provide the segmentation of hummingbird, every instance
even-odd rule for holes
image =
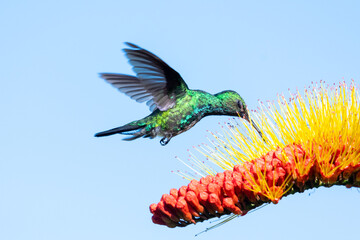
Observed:
[[[187,85],[179,73],[154,54],[132,43],[126,42],[127,47],[123,50],[137,76],[113,73],[100,73],[100,77],[105,80],[120,91],[140,103],[145,102],[150,109],[151,114],[139,120],[133,121],[125,125],[95,134],[95,138],[117,134],[131,135],[123,140],[133,140],[142,137],[153,139],[157,136],[161,136],[160,145],[165,146],[174,137],[190,129],[204,117],[212,115],[218,115],[239,116],[247,121],[254,127],[262,138],[262,133],[253,121],[250,119],[248,110],[244,100],[237,92],[229,90],[220,92],[214,95],[201,90],[190,90]]]

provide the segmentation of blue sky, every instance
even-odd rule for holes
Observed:
[[[186,168],[173,157],[178,156],[186,159],[188,148],[206,141],[206,130],[219,130],[218,122],[225,122],[228,117],[207,117],[189,131],[175,138],[165,147],[160,146],[159,140],[142,139],[125,143],[120,135],[100,139],[92,137],[94,133],[121,125],[149,114],[147,105],[137,103],[114,89],[97,76],[99,72],[115,72],[133,74],[121,50],[125,41],[133,42],[155,53],[181,74],[190,88],[216,93],[229,88],[239,92],[251,108],[256,108],[259,100],[275,100],[278,93],[286,93],[288,89],[302,88],[320,79],[330,83],[354,79],[359,85],[360,77],[360,5],[358,1],[181,1],[65,1],[2,1],[0,9],[0,64],[2,85],[0,89],[1,128],[0,175],[0,239],[12,240],[103,239],[189,239],[212,224],[203,223],[185,228],[170,229],[153,224],[148,208],[151,203],[158,202],[162,194],[188,183],[170,171]],[[319,189],[284,198],[278,205],[271,205],[200,236],[196,239],[240,238],[245,239],[322,239],[357,238],[360,192],[354,188],[334,187],[330,189]]]

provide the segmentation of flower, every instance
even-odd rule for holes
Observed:
[[[278,103],[261,103],[259,112],[253,114],[253,119],[258,122],[263,133],[263,139],[244,120],[239,124],[231,124],[222,136],[214,134],[213,146],[204,145],[197,149],[206,156],[211,162],[225,171],[219,173],[193,156],[193,170],[201,175],[200,180],[192,179],[188,174],[179,173],[191,180],[189,184],[178,189],[171,189],[170,194],[164,194],[159,203],[150,205],[153,222],[170,227],[183,226],[228,214],[245,215],[248,211],[270,202],[277,204],[282,197],[316,187],[330,187],[334,185],[344,185],[348,187],[360,187],[360,115],[359,96],[354,82],[348,87],[343,81],[338,85],[324,87],[324,83],[304,90],[304,98],[298,91],[287,100],[282,94],[278,98]]]

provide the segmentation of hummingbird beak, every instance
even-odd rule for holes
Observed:
[[[262,135],[262,133],[253,120],[251,118],[251,124],[259,134],[261,138],[265,141]]]
[[[251,125],[251,126],[255,128],[255,130],[259,133],[260,137],[265,141],[263,142],[266,142],[264,138],[263,137],[262,133],[258,127],[252,119],[250,120],[248,112],[246,112],[243,116],[244,119],[248,121]],[[241,114],[240,115],[241,117]]]
[[[240,112],[237,114],[242,118],[243,118],[248,121],[251,125],[251,126],[255,128],[255,129],[259,134],[261,138],[262,138],[265,143],[266,141],[263,137],[262,133],[258,127],[252,119],[250,120],[248,111],[246,106],[242,101],[238,101],[238,107],[240,108]]]

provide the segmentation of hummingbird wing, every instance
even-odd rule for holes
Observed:
[[[178,72],[173,69],[158,57],[150,52],[132,43],[125,43],[131,48],[125,48],[124,51],[126,56],[129,60],[129,62],[133,67],[134,72],[136,73],[137,77],[122,74],[102,73],[100,76],[117,88],[122,92],[139,102],[143,102],[147,101],[147,104],[152,112],[156,109],[164,111],[174,106],[177,98],[185,94],[188,87]]]
[[[115,87],[119,90],[138,102],[152,101],[152,96],[141,84],[141,80],[134,76],[126,75],[127,74],[105,73],[100,73],[100,77],[104,79]]]

